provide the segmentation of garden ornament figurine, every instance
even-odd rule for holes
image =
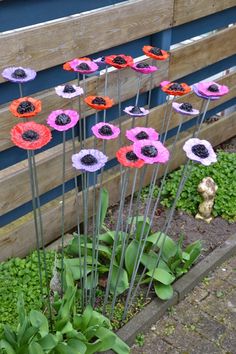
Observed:
[[[210,223],[213,218],[211,213],[213,208],[215,196],[217,191],[218,187],[214,181],[211,177],[207,177],[202,180],[198,186],[198,191],[202,196],[203,200],[201,204],[200,202],[198,209],[198,212],[194,218],[204,220],[208,223]]]

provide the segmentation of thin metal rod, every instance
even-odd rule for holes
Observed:
[[[141,81],[141,75],[143,74],[139,74],[138,77],[137,93],[136,95],[135,106],[138,106],[139,97],[140,93]]]
[[[98,112],[96,109],[95,116],[95,124],[99,123],[98,122]],[[94,137],[94,148],[95,150],[97,143],[97,139],[95,135]]]
[[[66,131],[64,131],[62,132],[63,138],[63,142],[62,147],[63,149],[62,154],[63,152],[62,159],[62,191],[61,210],[61,282],[62,292],[64,288],[64,243],[65,223],[65,161],[66,141]]]
[[[195,130],[193,134],[193,138],[194,137],[198,136],[200,131],[206,115],[210,102],[210,99],[208,99],[205,105],[204,111],[201,119],[198,125],[196,125]]]
[[[107,96],[108,88],[108,65],[106,65],[105,72],[105,79],[104,92],[104,96]],[[103,122],[107,121],[106,120],[106,110],[104,110],[103,115]]]
[[[167,116],[167,119],[165,116],[166,126],[164,136],[162,140],[163,145],[164,144],[166,140],[168,131],[169,129],[170,124],[172,115],[173,107],[173,105],[172,105],[174,102],[176,98],[177,97],[174,97],[171,104],[170,108],[169,113]],[[161,134],[163,134],[163,131],[161,131]]]
[[[84,292],[84,304],[86,307],[87,303],[87,250],[88,230],[88,184],[89,176],[87,172],[84,172],[84,176],[82,190],[83,199],[84,215],[84,286],[83,290]]]
[[[150,76],[150,83],[148,95],[148,109],[150,108],[151,102],[152,89],[153,83],[154,73],[152,72]],[[151,65],[154,66],[155,64],[155,59],[152,59]]]
[[[85,119],[85,117],[82,117],[81,102],[81,97],[79,94],[78,99],[79,116],[80,117],[79,122],[79,135],[80,149],[84,148],[83,147],[83,138],[82,129],[83,131],[82,126],[82,118]],[[77,73],[77,80],[78,86],[80,86],[80,82],[79,73]]]
[[[94,172],[93,175],[93,200],[92,215],[93,213],[92,220],[92,231],[93,229],[92,236],[92,261],[91,280],[91,286],[89,294],[89,302],[92,306],[93,304],[93,300],[92,300],[95,296],[94,292],[96,292],[96,280],[95,276],[96,276],[95,271],[95,267],[96,247],[96,172]]]
[[[121,130],[121,82],[120,71],[118,68],[117,75],[117,93],[118,99],[117,97],[118,101],[118,120],[120,132]],[[119,134],[119,145],[120,147],[122,142],[121,135],[122,134]]]
[[[22,99],[23,95],[23,88],[21,83],[19,83],[19,90],[20,96]]]
[[[84,148],[84,143],[86,139],[86,121],[84,111],[83,114],[83,144],[82,144]],[[86,96],[86,83],[85,74],[83,74],[83,83],[84,93]]]

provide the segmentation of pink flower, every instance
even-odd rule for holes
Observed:
[[[72,110],[54,110],[56,111],[52,111],[47,120],[47,124],[54,129],[58,131],[65,131],[75,126],[77,123],[79,119],[79,115],[76,111]]]
[[[98,70],[98,66],[95,62],[86,60],[75,59],[69,62],[69,63],[71,67],[75,72],[79,72],[82,74],[89,74],[94,72]]]
[[[136,63],[131,66],[132,69],[140,73],[145,74],[149,74],[154,72],[158,70],[159,68],[155,66],[152,66],[146,63],[140,62],[141,63]]]
[[[110,140],[114,139],[118,137],[120,133],[120,129],[117,127],[113,125],[108,123],[100,122],[93,126],[92,129],[93,134],[99,139]]]
[[[142,140],[134,142],[133,147],[134,153],[147,164],[161,163],[162,164],[167,162],[169,158],[169,152],[160,141],[146,140]]]
[[[185,115],[190,115],[188,116],[194,115],[192,116],[197,115],[199,114],[199,110],[193,108],[191,104],[189,103],[181,103],[173,102],[172,105],[174,110],[178,113]]]
[[[56,87],[55,88],[56,94],[61,97],[70,99],[71,98],[82,95],[84,92],[82,88],[75,85],[65,84],[67,85],[60,85]]]
[[[190,138],[190,139],[186,141],[183,147],[183,149],[186,153],[187,157],[191,160],[196,161],[206,166],[208,166],[213,163],[217,162],[217,158],[212,146],[209,142],[205,140],[201,140],[197,138]]]
[[[140,127],[136,127],[132,129],[126,131],[126,136],[130,141],[134,142],[142,140],[158,140],[159,134],[152,128]]]
[[[210,98],[213,97],[217,97],[226,95],[229,91],[228,87],[227,86],[218,84],[212,81],[210,82],[202,82],[197,84],[197,89],[199,92],[201,94]]]

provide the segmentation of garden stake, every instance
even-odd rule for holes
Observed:
[[[88,222],[88,181],[89,177],[87,173],[88,172],[84,172],[83,184],[82,189],[83,200],[84,214],[84,280],[83,285],[84,285],[83,289],[84,295],[83,294],[84,304],[82,305],[86,306],[87,304],[87,242]]]
[[[153,80],[154,72],[152,72],[150,76],[150,84],[148,94],[148,100],[147,109],[150,109],[151,102],[152,88],[153,84]],[[148,124],[149,114],[148,114],[145,119],[145,125],[147,128]],[[155,64],[155,59],[152,59],[151,64],[153,67]]]
[[[82,121],[81,117],[82,119],[81,104],[81,96],[79,95],[78,97],[79,101],[78,99],[79,113],[80,118],[79,121],[79,133],[80,149],[84,148],[83,147],[83,143],[82,128]],[[80,86],[80,82],[79,73],[77,73],[77,80],[78,86]],[[83,118],[84,119],[85,119],[84,115]]]
[[[21,83],[17,84],[19,85],[19,90],[20,96],[22,99],[23,95],[23,91],[22,84]]]
[[[83,146],[84,148],[84,143],[86,139],[86,123],[85,114],[83,114],[83,140],[84,138],[83,142]],[[86,85],[85,74],[83,74],[83,84],[84,94],[86,97]],[[85,113],[84,111],[83,113]]]
[[[164,136],[162,142],[164,144],[166,140],[168,131],[169,129],[169,127],[171,119],[173,108],[172,104],[171,105],[168,117],[165,119],[166,120],[166,125]],[[172,101],[172,103],[174,102],[176,98],[175,96]],[[161,132],[163,135],[162,129]],[[162,121],[164,122],[165,122],[165,121]]]
[[[143,74],[139,74],[138,77],[138,82],[137,91],[135,103],[135,106],[138,106],[139,97],[140,93],[141,81],[141,75]]]
[[[62,293],[64,289],[64,282],[63,284],[64,278],[64,241],[65,225],[64,227],[65,221],[65,163],[66,137],[66,131],[63,131],[63,149],[62,168],[62,192],[61,211],[61,248],[62,246],[61,253],[61,279]]]
[[[121,85],[120,70],[118,70],[117,73],[117,87],[118,103],[118,112],[119,128],[121,132]],[[121,139],[121,133],[119,136],[119,145],[120,147],[122,142]]]
[[[105,79],[104,92],[104,96],[107,96],[108,78],[108,65],[106,65],[105,72]],[[103,118],[103,122],[107,121],[106,120],[106,108],[104,111]]]
[[[209,105],[210,101],[210,99],[208,99],[205,105],[205,108],[201,119],[199,123],[199,118],[198,120],[196,124],[197,124],[195,128],[195,130],[192,137],[194,137],[198,136],[199,133],[201,129],[201,127],[204,121]],[[200,116],[199,117],[200,119]]]

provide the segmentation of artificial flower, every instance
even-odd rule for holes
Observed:
[[[41,112],[41,101],[33,98],[31,97],[24,97],[13,101],[9,107],[9,109],[13,115],[19,118],[29,118],[34,116]]]
[[[146,139],[151,140],[158,140],[159,134],[152,128],[140,127],[136,127],[132,129],[126,131],[126,136],[130,141],[135,142],[137,141]]]
[[[144,107],[134,106],[129,106],[124,109],[124,112],[131,116],[135,116],[139,117],[148,115],[149,114],[149,110],[145,109]]]
[[[143,62],[139,62],[141,63],[136,63],[131,66],[132,69],[140,73],[145,74],[149,74],[154,72],[158,70],[159,68],[155,66],[153,66]]]
[[[145,163],[149,164],[160,163],[164,163],[168,161],[169,157],[169,152],[160,141],[156,141],[145,139],[146,140],[141,140],[134,142],[134,152],[139,158],[144,160]]]
[[[166,93],[167,94],[175,96],[181,96],[186,94],[190,92],[191,92],[191,87],[184,83],[169,83],[166,85],[161,87],[162,91]]]
[[[126,147],[122,147],[117,151],[116,155],[118,162],[122,165],[126,167],[135,168],[139,168],[143,167],[144,163],[144,161],[143,160],[138,158],[136,154],[135,154],[133,150],[133,146],[124,146]]]
[[[132,66],[133,64],[133,59],[131,56],[127,56],[122,54],[120,55],[114,55],[106,56],[105,59],[106,64],[110,65],[118,69],[121,69]]]
[[[33,69],[20,67],[7,67],[9,68],[5,68],[2,73],[3,78],[9,81],[16,83],[24,83],[35,79],[36,75],[36,73]]]
[[[76,111],[72,110],[54,110],[56,111],[52,111],[47,120],[47,124],[54,129],[58,131],[65,131],[75,126],[77,123],[79,119],[79,115]]]
[[[83,88],[79,87],[75,85],[65,84],[67,85],[60,85],[56,87],[55,88],[56,94],[61,97],[70,99],[71,98],[82,95],[84,92]]]
[[[70,61],[63,64],[63,69],[67,71],[71,71],[74,72],[74,70],[71,66],[70,64],[73,60]],[[82,57],[84,58],[78,58],[78,60],[89,61],[91,61],[91,59],[86,57]]]
[[[196,85],[197,87],[198,92],[204,96],[209,97],[207,98],[216,97],[220,97],[226,95],[229,91],[228,87],[224,85],[221,85],[212,81],[210,82],[201,82]]]
[[[98,70],[98,66],[95,62],[91,61],[78,59],[75,59],[70,62],[70,64],[71,68],[76,72],[78,72],[82,74],[89,74],[93,73]]]
[[[100,122],[93,126],[92,129],[93,134],[99,139],[109,140],[114,139],[118,137],[120,133],[120,129],[117,127],[113,125],[108,123]]]
[[[159,60],[166,60],[169,56],[168,52],[162,49],[155,47],[147,45],[149,46],[143,46],[143,51],[145,54],[146,55],[154,59]]]
[[[193,115],[197,115],[199,114],[199,110],[193,108],[191,104],[189,103],[181,103],[173,102],[172,105],[173,109],[178,113],[185,115],[189,115],[189,116]]]
[[[204,165],[208,166],[213,163],[217,162],[217,161],[216,155],[213,149],[211,144],[209,142],[205,140],[201,140],[197,138],[191,138],[184,143],[183,149],[186,153],[187,157],[191,160],[199,162]]]
[[[93,63],[94,61],[98,66],[102,66],[106,65],[105,58],[105,56],[100,57],[95,59],[93,59]]]
[[[102,110],[107,109],[113,106],[114,102],[112,98],[111,100],[108,96],[89,96],[84,99],[84,100],[89,106],[97,110]]]
[[[193,92],[199,97],[205,99],[216,100],[220,99],[220,96],[208,96],[201,94],[198,90],[198,84],[194,84],[193,87]]]
[[[42,148],[44,146],[51,140],[52,136],[49,128],[44,125],[36,123],[32,121],[28,122],[22,123],[19,123],[11,129],[11,139],[14,144],[19,147],[25,149],[30,150],[34,150]]]
[[[106,155],[104,155],[101,151],[94,149],[84,149],[79,152],[79,153],[72,155],[72,165],[77,169],[88,172],[94,172],[104,167],[108,159]]]

